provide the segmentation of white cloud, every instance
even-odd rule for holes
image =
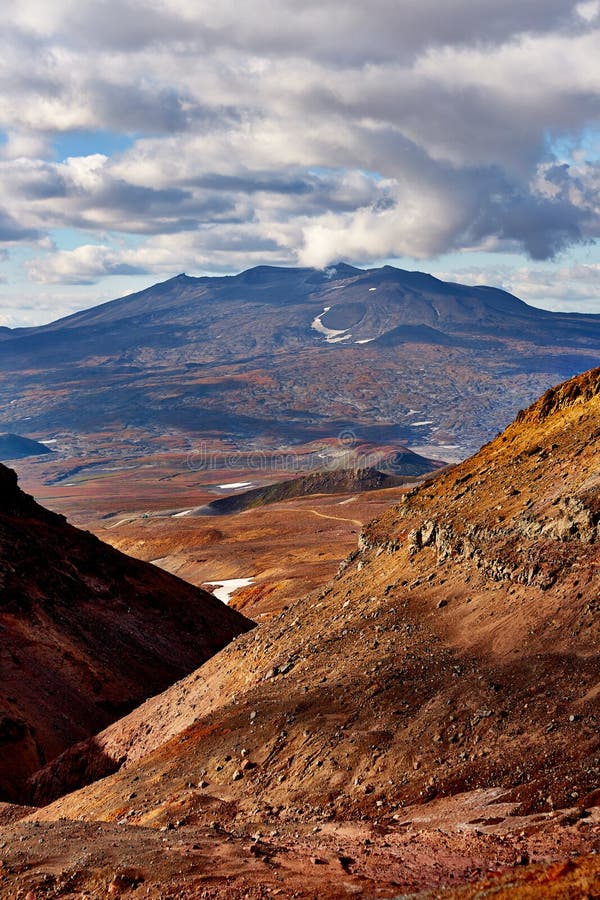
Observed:
[[[119,253],[110,247],[99,245],[82,245],[71,251],[59,251],[48,257],[28,263],[29,272],[34,281],[44,284],[54,283],[75,284],[91,284],[100,277],[108,275],[143,274],[144,269],[124,261]]]
[[[8,240],[32,242],[63,228],[81,232],[81,246],[37,256],[27,268],[36,283],[86,283],[127,270],[169,275],[185,267],[227,271],[257,262],[297,262],[324,265],[341,257],[362,262],[401,255],[422,259],[464,248],[510,249],[540,259],[599,236],[598,169],[580,144],[595,121],[600,94],[599,3],[570,0],[420,0],[373,0],[369,5],[353,0],[255,0],[252,5],[226,0],[53,0],[21,0],[17,8],[0,10],[0,127],[7,138],[0,145],[1,230]],[[129,135],[131,148],[52,160],[52,141],[78,130]],[[574,149],[568,160],[554,159],[551,146],[566,137]],[[122,242],[124,234],[144,238],[133,250]]]
[[[600,14],[600,0],[585,0],[585,2],[578,3],[576,7],[576,12],[581,18],[587,22],[593,22]]]
[[[600,314],[600,263],[577,263],[571,264],[557,263],[538,267],[523,266],[517,267],[492,267],[480,268],[476,267],[434,271],[435,276],[444,280],[476,285],[492,285],[509,291],[532,305],[547,309],[565,311],[585,311],[591,313]]]

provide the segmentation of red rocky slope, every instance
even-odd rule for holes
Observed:
[[[24,779],[76,741],[89,736],[201,664],[236,636],[252,627],[252,623],[205,592],[192,587],[157,568],[128,558],[88,533],[72,528],[62,517],[48,512],[18,488],[16,474],[0,465],[0,799],[18,799]]]
[[[475,457],[408,494],[404,502],[364,529],[361,552],[352,554],[339,578],[317,596],[298,601],[273,621],[237,641],[199,671],[100,736],[92,751],[134,761],[142,781],[160,769],[162,789],[136,801],[136,815],[142,823],[157,818],[157,806],[178,802],[186,781],[208,779],[207,795],[248,807],[301,809],[315,815],[392,815],[406,803],[474,788],[502,787],[531,810],[581,803],[598,786],[600,736],[597,699],[600,690],[597,541],[600,508],[597,442],[600,436],[600,369],[546,396]],[[132,763],[95,793],[93,788],[62,803],[79,814],[108,816],[123,805]],[[232,777],[242,764],[241,748],[255,764],[242,779]],[[184,744],[173,735],[186,732]]]
[[[337,578],[317,595],[304,598],[252,633],[241,637],[196,672],[78,749],[77,759],[64,756],[38,778],[38,799],[50,798],[57,786],[70,787],[82,759],[91,770],[103,760],[122,768],[103,781],[64,797],[35,815],[50,823],[61,817],[127,822],[131,826],[193,829],[212,822],[225,829],[291,830],[366,827],[388,835],[388,849],[399,835],[430,829],[432,852],[446,834],[497,834],[487,842],[491,860],[499,856],[494,842],[517,850],[524,835],[553,829],[541,857],[547,861],[566,852],[557,835],[578,836],[579,848],[596,849],[600,771],[600,642],[598,549],[599,511],[600,368],[552,390],[471,459],[418,488],[363,531],[360,550],[348,557]],[[322,867],[323,892],[339,890],[339,869]],[[447,857],[428,885],[447,882],[457,861]],[[441,810],[431,833],[431,809]]]

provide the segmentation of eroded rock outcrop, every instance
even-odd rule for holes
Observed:
[[[597,410],[600,394],[600,370],[596,369],[547,392],[530,410],[523,412],[502,436],[482,449],[479,454],[429,483],[410,491],[393,511],[364,529],[360,545],[361,552],[404,547],[413,562],[424,552],[431,565],[440,565],[447,560],[470,561],[491,580],[536,585],[546,590],[570,569],[565,563],[597,544],[600,538],[600,477],[595,463],[600,435]]]

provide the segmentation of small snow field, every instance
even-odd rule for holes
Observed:
[[[332,344],[351,339],[352,335],[348,333],[348,329],[337,330],[328,328],[322,324],[321,319],[332,307],[325,307],[322,313],[313,319],[311,324],[311,328],[316,331],[325,336],[326,342]]]
[[[204,583],[204,587],[211,587],[213,595],[226,604],[228,604],[233,594],[239,589],[250,585],[254,583],[254,579],[250,578],[239,578],[220,581],[208,581]]]
[[[251,482],[235,482],[233,483],[221,484],[216,487],[222,490],[237,489],[242,488],[251,487],[253,483]]]

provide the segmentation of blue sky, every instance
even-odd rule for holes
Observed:
[[[0,11],[3,47],[0,63],[0,325],[39,324],[178,274],[231,273],[260,263],[324,266],[341,259],[363,266],[390,263],[469,283],[498,284],[536,305],[600,313],[600,133],[598,129],[600,0],[506,0],[499,5],[488,0],[374,0],[367,6],[354,0],[297,4],[287,0],[256,0],[247,6],[228,0],[55,0],[50,4],[23,0],[18,9]]]
[[[63,162],[70,157],[85,156],[98,153],[106,155],[110,157],[125,151],[133,145],[136,137],[125,134],[121,134],[108,131],[88,131],[82,130],[63,133],[56,136],[53,141],[53,156],[59,162]]]

